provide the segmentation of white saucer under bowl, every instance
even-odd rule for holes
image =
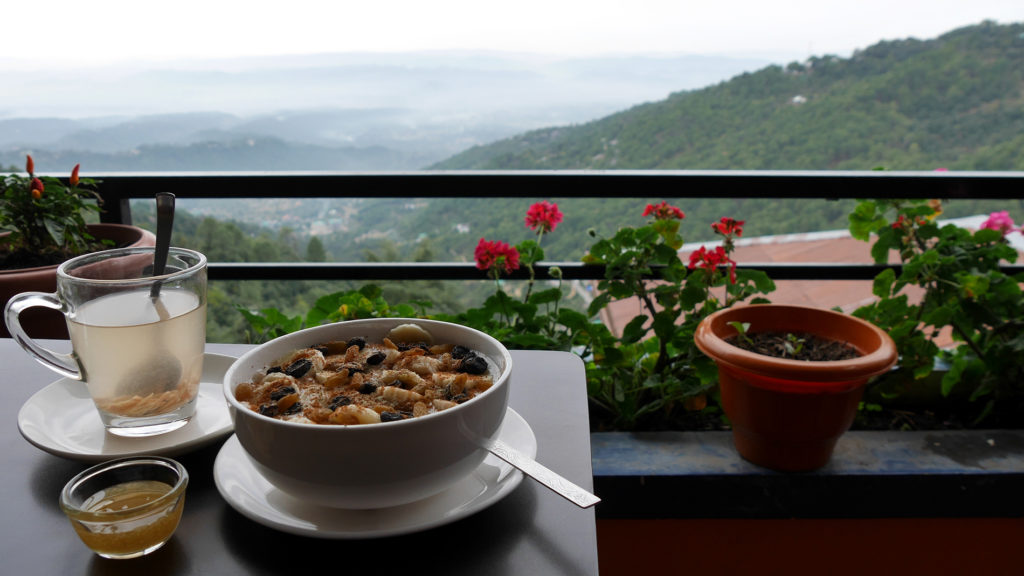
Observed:
[[[148,454],[153,455],[171,456],[198,449],[232,433],[233,425],[223,394],[223,376],[235,359],[229,356],[206,353],[203,360],[203,367],[195,415],[186,425],[174,431],[155,436],[132,438],[121,437],[107,433],[85,387],[81,382],[65,378],[55,381],[30,397],[21,408],[18,415],[18,427],[23,437],[38,448],[55,455],[78,460],[96,462],[118,457]]]
[[[214,477],[217,488],[228,503],[241,514],[262,525],[285,532],[299,535],[335,539],[365,539],[413,533],[443,525],[476,513],[498,502],[518,486],[522,479],[521,472],[490,454],[473,473],[441,493],[413,503],[383,509],[353,510],[323,507],[301,501],[278,490],[257,471],[236,437],[232,436],[224,445],[215,460]],[[537,454],[537,440],[528,423],[516,412],[509,407],[499,433],[500,439],[532,458]]]

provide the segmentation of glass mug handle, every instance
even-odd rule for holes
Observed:
[[[14,295],[6,305],[4,314],[6,325],[10,334],[21,346],[27,352],[45,366],[66,377],[76,380],[83,380],[78,363],[73,355],[54,352],[39,345],[27,335],[20,323],[19,316],[22,311],[32,307],[43,307],[63,312],[63,307],[56,293],[27,292]]]

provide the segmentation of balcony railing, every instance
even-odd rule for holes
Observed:
[[[1024,200],[1024,172],[675,171],[424,171],[418,172],[348,173],[322,172],[182,173],[109,173],[88,175],[103,181],[99,191],[105,200],[103,222],[131,223],[130,199],[152,198],[159,191],[171,191],[179,198],[383,198],[498,197],[521,198],[617,198],[668,199],[729,197],[742,198],[814,199],[905,198]],[[472,263],[214,263],[208,267],[211,280],[389,280],[410,279],[479,280],[485,277]],[[749,263],[741,266],[763,270],[776,280],[869,280],[887,266],[848,264],[771,264]],[[541,278],[552,264],[561,267],[565,279],[602,279],[603,268],[575,262],[550,262],[536,268]],[[1011,273],[1024,271],[1020,264],[1005,267]],[[519,270],[512,278],[527,279],[527,271]]]

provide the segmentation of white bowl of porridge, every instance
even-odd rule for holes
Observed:
[[[224,393],[235,423],[235,433],[258,471],[278,489],[298,499],[332,507],[355,509],[382,508],[410,503],[441,492],[477,468],[488,453],[481,447],[482,440],[496,437],[506,412],[512,359],[507,349],[492,337],[471,328],[439,321],[388,318],[348,321],[301,330],[255,347],[235,361],[224,377]]]

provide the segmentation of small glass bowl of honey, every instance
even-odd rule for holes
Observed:
[[[87,469],[70,480],[61,492],[60,505],[80,538],[88,547],[101,557],[117,559],[133,558],[153,552],[169,540],[178,526],[184,506],[185,493],[189,478],[186,469],[177,461],[164,457],[144,456],[116,459]]]

